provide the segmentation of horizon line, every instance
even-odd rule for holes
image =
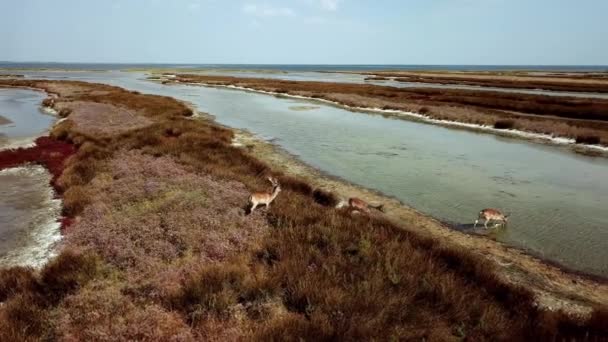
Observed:
[[[415,63],[411,64],[400,64],[388,63],[390,64],[374,63],[371,64],[367,63],[221,63],[183,62],[98,62],[44,61],[14,61],[2,60],[0,63],[4,63],[17,64],[21,63],[26,64],[87,64],[110,65],[185,65],[250,65],[259,66],[263,65],[272,66],[531,66],[550,67],[554,66],[565,67],[578,67],[582,66],[589,67],[608,67],[608,64],[419,64]]]

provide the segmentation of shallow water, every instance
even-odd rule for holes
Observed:
[[[330,174],[395,197],[414,208],[456,225],[472,224],[481,208],[496,207],[512,214],[508,227],[496,229],[492,234],[494,238],[581,271],[608,276],[608,160],[574,154],[567,149],[519,140],[354,112],[315,102],[282,98],[234,90],[182,85],[166,86],[146,81],[143,74],[110,72],[93,74],[90,79],[79,73],[80,79],[109,83],[144,92],[171,96],[194,103],[200,110],[215,115],[219,122],[233,127],[246,129],[274,142],[307,163]],[[293,108],[312,105],[319,108],[304,111]]]
[[[54,116],[46,114],[41,108],[41,103],[46,96],[43,92],[21,89],[14,89],[0,88],[0,116],[10,120],[10,124],[0,125],[0,149],[10,147],[17,147],[18,143],[22,141],[30,141],[35,137],[46,131],[52,122],[56,120]]]
[[[51,177],[47,170],[40,166],[27,166],[0,170],[0,266],[40,266],[53,255],[53,244],[61,238],[60,225],[57,221],[61,211],[61,201],[54,198],[53,191],[49,184]]]

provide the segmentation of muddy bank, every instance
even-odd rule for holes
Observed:
[[[607,146],[608,139],[608,101],[593,99],[564,98],[543,96],[455,90],[421,89],[407,89],[370,85],[332,83],[324,82],[284,81],[278,80],[194,75],[182,75],[162,82],[186,82],[222,86],[231,86],[279,94],[324,100],[354,108],[383,111],[387,114],[393,114],[397,117],[404,112],[443,122],[454,122],[477,127],[492,128],[492,132],[502,130],[506,132],[513,131],[520,131],[569,139],[576,141],[590,141]]]

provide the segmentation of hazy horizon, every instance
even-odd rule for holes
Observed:
[[[98,1],[59,0],[51,2],[40,0],[0,3],[0,29],[5,33],[0,38],[0,61],[21,63],[146,64],[335,65],[427,65],[602,66],[608,64],[608,25],[604,25],[604,16],[608,11],[608,1],[594,0],[576,3],[566,0],[542,0],[531,2],[520,0],[441,0],[413,1],[382,0],[374,3],[354,0],[238,0],[227,2],[212,0],[177,0],[169,2],[158,0],[120,0]]]
[[[76,65],[80,64],[87,65],[168,65],[185,66],[189,65],[196,66],[262,66],[266,65],[269,66],[455,66],[453,67],[466,66],[510,67],[508,66],[520,67],[585,67],[608,67],[608,64],[377,64],[362,64],[358,63],[354,64],[346,63],[317,64],[301,63],[225,63],[203,62],[100,62],[90,61],[84,62],[62,61],[45,61],[41,60],[23,61],[0,60],[0,63],[13,64],[53,64]]]

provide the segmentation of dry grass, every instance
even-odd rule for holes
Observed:
[[[109,136],[91,136],[70,124],[70,115],[52,134],[79,146],[58,182],[64,190],[65,210],[75,221],[66,238],[63,253],[38,274],[24,268],[0,271],[0,284],[11,285],[11,291],[0,291],[5,304],[0,309],[0,340],[115,340],[373,340],[405,339],[446,340],[514,340],[561,339],[606,336],[606,313],[599,309],[590,320],[581,320],[556,313],[545,313],[534,306],[530,291],[501,282],[490,262],[403,229],[380,217],[354,216],[332,209],[336,197],[297,179],[277,174],[283,190],[271,209],[244,216],[248,191],[266,188],[265,176],[273,171],[241,149],[231,146],[232,132],[208,122],[188,118],[189,110],[173,99],[135,94],[112,87],[71,83],[68,97],[73,101],[95,101],[120,106],[152,120],[148,126],[108,132]],[[61,94],[61,82],[55,82],[52,87]],[[90,96],[93,91],[105,92],[106,96]]]
[[[62,117],[70,116],[70,120],[74,123],[76,129],[85,134],[98,136],[108,134],[127,131],[144,127],[152,123],[150,119],[135,114],[134,112],[105,103],[77,102],[69,102],[69,108],[64,108],[65,104],[59,104],[54,106],[59,110],[59,115]]]
[[[189,328],[179,315],[154,304],[139,304],[131,297],[122,293],[118,287],[107,282],[90,284],[74,295],[67,297],[58,310],[57,327],[58,339],[70,341],[193,341],[194,339]]]
[[[601,144],[608,145],[608,100],[520,94],[498,92],[423,88],[400,88],[363,84],[350,84],[319,82],[289,81],[266,79],[240,78],[220,76],[178,75],[177,80],[183,82],[201,82],[220,85],[234,85],[273,92],[325,99],[349,106],[400,110],[420,113],[436,119],[447,120],[493,126],[499,121],[507,120],[514,121],[512,128],[533,132],[573,138],[580,136],[599,136]]]
[[[577,73],[552,73],[552,74],[521,72],[456,72],[402,71],[398,72],[384,71],[372,73],[377,77],[394,77],[396,81],[409,82],[414,82],[442,84],[459,84],[477,86],[523,89],[541,89],[557,91],[586,92],[599,92],[603,93],[608,92],[608,82],[606,82],[606,74]]]

